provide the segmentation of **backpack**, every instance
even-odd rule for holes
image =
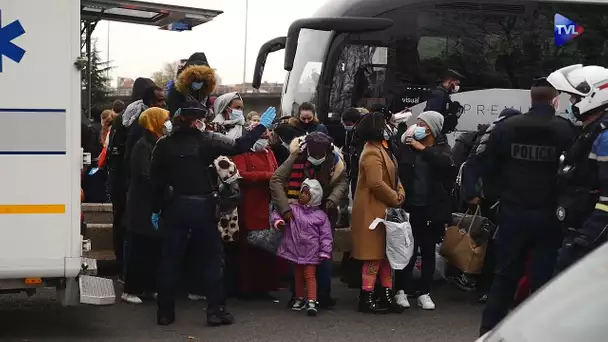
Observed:
[[[107,147],[106,164],[109,170],[118,170],[122,168],[125,159],[126,141],[127,141],[128,129],[123,126],[122,122],[123,114],[119,114],[115,119],[112,125],[110,133],[109,142]]]

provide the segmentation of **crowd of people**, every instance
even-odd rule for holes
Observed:
[[[209,325],[233,324],[235,318],[226,310],[226,297],[273,299],[270,293],[286,285],[292,293],[289,308],[313,316],[336,305],[332,292],[333,235],[336,227],[351,226],[352,250],[344,256],[343,269],[356,271],[355,282],[360,291],[358,311],[369,313],[399,313],[411,306],[408,297],[424,310],[436,309],[431,296],[436,265],[436,251],[448,227],[454,225],[452,213],[480,209],[485,217],[498,224],[499,230],[483,244],[485,259],[483,270],[474,276],[453,264],[445,268],[448,279],[464,290],[477,289],[486,305],[480,333],[490,330],[509,312],[520,279],[529,278],[529,294],[553,277],[557,262],[561,271],[605,240],[606,212],[605,163],[608,156],[603,99],[608,88],[594,82],[607,71],[578,66],[557,71],[546,79],[539,79],[531,89],[531,108],[529,114],[506,108],[494,124],[460,136],[452,149],[445,135],[454,131],[463,108],[448,96],[459,89],[463,76],[450,70],[412,126],[407,126],[411,112],[393,113],[381,103],[368,108],[347,108],[342,115],[345,142],[335,142],[318,118],[314,104],[303,102],[295,114],[278,118],[275,108],[244,115],[246,104],[237,92],[211,98],[216,76],[201,52],[189,58],[165,91],[143,77],[134,82],[133,102],[126,107],[119,101],[98,116],[100,134],[90,139],[96,142],[98,165],[108,179],[106,193],[113,205],[115,249],[125,287],[121,299],[133,305],[154,297],[158,302],[157,324],[166,325],[175,322],[175,302],[179,279],[184,277],[190,300],[207,299]],[[594,183],[584,185],[597,190],[597,198],[588,200],[592,209],[579,216],[573,239],[567,239],[558,259],[563,231],[555,213],[564,183],[559,167],[569,163],[586,163],[580,167]],[[409,215],[415,254],[404,269],[392,269],[387,257],[387,231],[369,228],[373,220],[385,217],[389,208],[403,208]],[[571,95],[571,122],[555,115],[560,91]],[[417,260],[421,260],[420,281],[412,279]],[[524,273],[524,263],[529,256],[531,264]],[[260,249],[261,242],[275,247]]]

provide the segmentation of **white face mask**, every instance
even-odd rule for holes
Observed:
[[[197,129],[202,132],[204,132],[206,128],[206,123],[201,120],[196,120],[195,124]]]
[[[308,160],[312,165],[317,166],[321,165],[326,159],[326,157],[320,158],[322,159],[317,159],[309,156],[308,159]]]
[[[171,121],[166,121],[163,125],[163,131],[164,135],[167,135],[171,133],[173,126]]]
[[[459,85],[454,85],[453,90],[453,91],[451,92],[456,93],[459,91],[460,87]]]

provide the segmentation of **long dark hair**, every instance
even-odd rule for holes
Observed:
[[[363,142],[376,141],[380,141],[384,140],[384,132],[386,129],[386,122],[384,114],[379,112],[374,112],[363,116],[357,125],[355,129],[356,135],[359,140]]]

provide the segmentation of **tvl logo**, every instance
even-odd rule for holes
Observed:
[[[584,32],[584,28],[576,23],[565,17],[559,14],[555,14],[554,25],[554,35],[555,45],[560,47],[564,45],[569,41],[579,36]]]

